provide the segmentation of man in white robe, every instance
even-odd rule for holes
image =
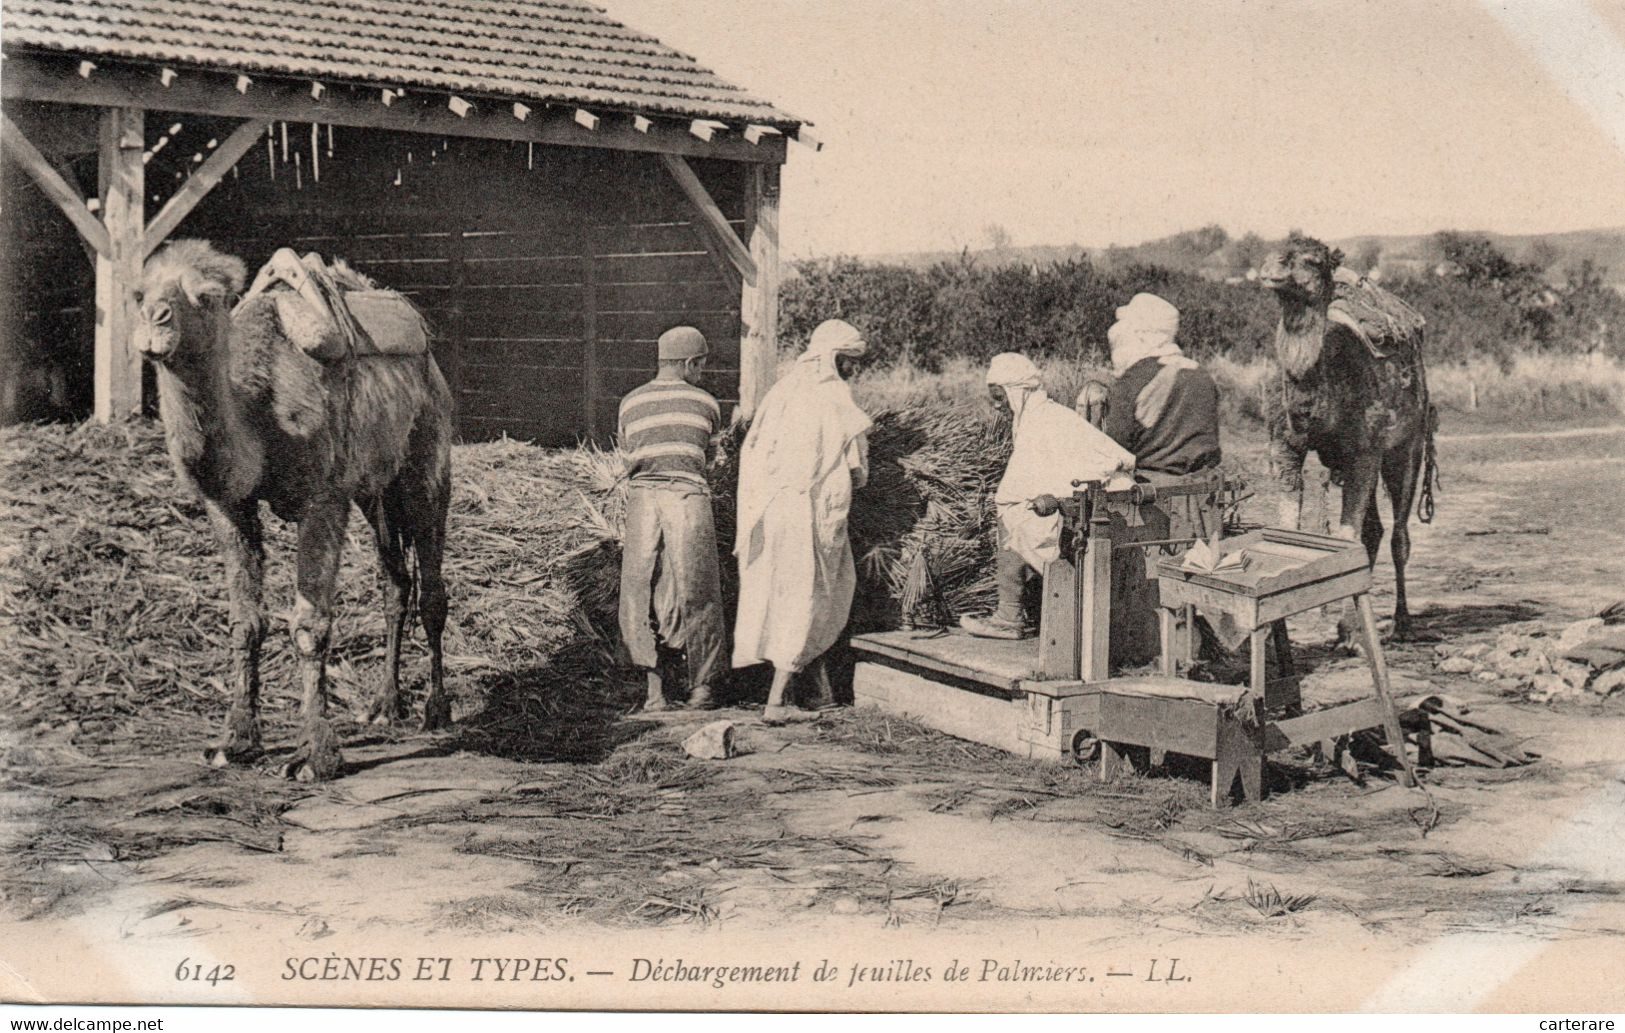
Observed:
[[[869,418],[857,405],[837,365],[837,356],[861,356],[866,345],[855,327],[835,319],[818,326],[793,370],[771,388],[761,403],[741,452],[736,541],[740,586],[733,659],[736,668],[770,661],[775,669],[764,718],[771,723],[806,718],[811,712],[785,702],[786,689],[794,675],[811,665],[823,701],[832,699],[822,658],[846,626],[856,585],[856,570],[846,527],[853,490],[866,483]]]
[[[1060,556],[1061,518],[1054,501],[1073,494],[1073,481],[1100,481],[1113,490],[1133,486],[1134,457],[1072,409],[1050,399],[1041,385],[1040,372],[1030,360],[1014,352],[994,356],[986,377],[993,403],[1007,406],[1013,415],[1013,452],[994,498],[1000,517],[1000,550],[996,558],[998,609],[988,617],[964,616],[960,626],[977,636],[1017,640],[1027,635],[1021,599],[1027,580]]]

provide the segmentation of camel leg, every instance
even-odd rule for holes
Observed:
[[[1379,460],[1375,457],[1361,456],[1344,479],[1338,537],[1361,542],[1367,553],[1368,565],[1373,567],[1383,534],[1375,496],[1379,475]],[[1352,650],[1360,638],[1360,621],[1350,602],[1339,622],[1339,645]]]
[[[1307,454],[1294,448],[1283,440],[1277,439],[1270,444],[1270,462],[1281,496],[1278,512],[1279,526],[1293,530],[1299,529],[1302,514],[1304,482],[1303,469]]]
[[[403,715],[399,681],[400,646],[406,624],[412,587],[412,573],[408,566],[401,522],[391,511],[385,499],[380,497],[358,501],[373,529],[380,567],[380,579],[384,604],[386,639],[385,663],[379,685],[372,698],[356,716],[358,721],[387,725]]]
[[[1384,458],[1382,474],[1391,502],[1393,525],[1390,547],[1394,569],[1396,602],[1391,637],[1404,642],[1415,634],[1407,603],[1405,570],[1410,553],[1409,519],[1419,485],[1425,442],[1419,435],[1407,448],[1391,450]]]
[[[263,753],[259,715],[259,660],[266,627],[262,609],[263,555],[262,530],[255,502],[247,502],[229,508],[208,500],[205,506],[225,560],[230,611],[233,698],[221,736],[205,750],[205,759],[214,767],[252,761]]]
[[[327,780],[338,774],[342,761],[327,713],[326,659],[332,623],[332,602],[349,510],[349,499],[321,500],[310,505],[298,524],[297,570],[297,597],[291,621],[302,685],[301,738],[293,756],[283,767],[283,775],[302,781]]]
[[[428,731],[449,727],[452,721],[450,701],[445,691],[443,637],[448,611],[448,598],[442,572],[446,521],[449,504],[449,479],[431,488],[422,507],[413,509],[413,541],[417,557],[419,585],[419,612],[430,654],[430,688],[424,704],[423,729]]]

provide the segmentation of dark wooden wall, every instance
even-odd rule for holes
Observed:
[[[70,224],[21,169],[7,162],[0,173],[0,422],[88,417],[93,403],[94,338],[94,268]],[[92,192],[96,185],[96,160],[91,154],[86,161],[74,162],[71,168]]]
[[[691,208],[655,155],[341,128],[316,127],[299,123],[279,124],[186,219],[172,237],[202,237],[243,258],[253,273],[281,245],[348,259],[360,270],[414,298],[437,329],[436,354],[457,395],[459,431],[470,441],[506,434],[553,446],[612,435],[619,397],[655,373],[655,339],[667,327],[686,322],[703,330],[712,347],[707,386],[727,403],[738,397],[741,296],[723,267],[705,247]],[[147,164],[149,218],[232,122],[148,113],[149,148],[177,122],[183,127]],[[694,161],[694,168],[742,237],[747,233],[744,167],[736,163]],[[86,271],[83,304],[88,307],[89,268],[64,218],[54,215],[52,253],[74,255]],[[14,240],[13,205],[6,205],[4,233]]]

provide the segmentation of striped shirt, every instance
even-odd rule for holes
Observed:
[[[679,380],[656,380],[630,391],[619,406],[619,437],[622,447],[629,452],[629,476],[632,481],[681,481],[707,486],[706,469],[710,440],[721,425],[720,404],[705,390]]]

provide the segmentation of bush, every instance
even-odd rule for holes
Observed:
[[[1182,311],[1178,341],[1189,355],[1205,362],[1221,356],[1245,365],[1270,354],[1279,310],[1270,292],[1250,283],[1220,283],[1163,265],[1132,261],[1103,269],[1082,257],[1046,263],[981,265],[968,253],[925,268],[864,262],[848,257],[797,263],[781,291],[781,341],[787,352],[800,351],[818,321],[845,317],[865,333],[870,345],[870,366],[939,371],[953,359],[982,363],[998,352],[1018,351],[1037,359],[1065,359],[1081,367],[1108,363],[1106,335],[1116,309],[1139,291],[1156,292]],[[1606,286],[1602,270],[1587,262],[1571,270],[1565,287],[1547,287],[1527,267],[1501,259],[1488,242],[1459,235],[1445,240],[1463,275],[1421,278],[1387,285],[1428,319],[1426,358],[1431,363],[1491,362],[1507,370],[1517,355],[1545,353],[1625,356],[1625,298]]]
[[[1182,310],[1179,342],[1192,356],[1234,355],[1245,359],[1267,351],[1276,319],[1274,300],[1257,287],[1220,284],[1155,265],[1133,264],[1109,273],[1080,258],[1039,265],[1011,264],[983,267],[968,255],[924,269],[865,262],[846,257],[798,263],[781,288],[780,339],[787,351],[799,351],[816,325],[826,318],[846,318],[866,334],[872,365],[898,365],[936,371],[952,357],[981,362],[1002,351],[1017,351],[1036,357],[1065,357],[1084,364],[1104,364],[1108,358],[1106,336],[1116,309],[1139,291],[1157,292]]]

